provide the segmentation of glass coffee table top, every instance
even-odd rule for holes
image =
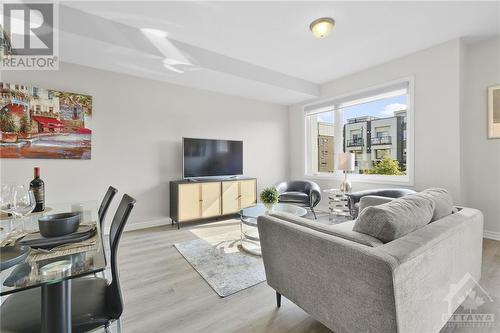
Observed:
[[[307,214],[307,210],[302,207],[289,204],[279,203],[273,205],[273,208],[269,212],[269,214],[276,213],[286,213],[301,217],[305,216]],[[250,218],[257,219],[259,216],[266,215],[267,207],[263,204],[259,203],[254,206],[242,209],[240,212],[241,218]]]
[[[266,214],[279,213],[286,213],[301,217],[306,215],[307,211],[305,208],[289,204],[284,204],[280,203],[273,205],[272,209],[269,212],[264,204],[259,203],[254,206],[242,209],[240,212],[240,229],[241,233],[240,242],[242,249],[254,255],[261,256],[260,240],[257,225],[257,218]]]

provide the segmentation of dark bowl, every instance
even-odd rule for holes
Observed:
[[[79,212],[75,212],[73,213],[64,213],[48,215],[42,217],[38,219],[39,230],[41,235],[44,237],[55,237],[62,236],[73,233],[77,230],[80,224],[81,217]]]

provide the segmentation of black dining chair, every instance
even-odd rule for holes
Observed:
[[[105,234],[104,233],[104,230],[105,218],[110,205],[114,197],[118,191],[117,189],[111,186],[110,185],[102,201],[98,211],[98,215],[100,226],[101,235]]]
[[[124,306],[119,280],[117,261],[117,254],[119,242],[124,228],[136,201],[136,200],[125,193],[120,203],[112,222],[109,236],[111,259],[111,270],[112,280],[109,284],[106,279],[93,277],[89,278],[80,278],[72,280],[71,289],[72,302],[71,306],[72,318],[72,332],[87,332],[101,327],[105,328],[106,332],[110,332],[110,324],[117,320],[118,332],[121,332],[121,323],[120,319]],[[0,328],[1,332],[18,332],[27,333],[40,331],[41,319],[41,294],[39,288],[34,288],[7,297],[1,306],[1,317]]]
[[[110,185],[102,201],[98,211],[98,216],[100,227],[100,231],[102,242],[104,246],[104,252],[107,263],[109,259],[109,247],[105,243],[103,239],[104,235],[105,218],[110,205],[112,201],[118,190]],[[101,275],[103,278],[107,277],[104,270]]]

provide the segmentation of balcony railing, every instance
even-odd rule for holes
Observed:
[[[374,145],[383,145],[392,144],[392,137],[390,136],[383,136],[381,137],[372,137],[371,140],[371,144]]]
[[[352,147],[363,146],[363,139],[361,138],[357,138],[355,139],[347,140],[346,142],[346,146],[348,147]]]

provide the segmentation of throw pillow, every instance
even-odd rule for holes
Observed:
[[[387,203],[375,206],[367,207],[361,212],[352,230],[370,235],[386,243],[403,236],[428,224],[431,220],[434,210],[434,202],[430,199],[424,196],[420,196],[415,194],[395,199]]]
[[[454,210],[452,197],[446,189],[440,188],[430,188],[418,193],[421,195],[430,199],[434,202],[435,206],[431,222],[438,220],[448,215],[452,214]]]

